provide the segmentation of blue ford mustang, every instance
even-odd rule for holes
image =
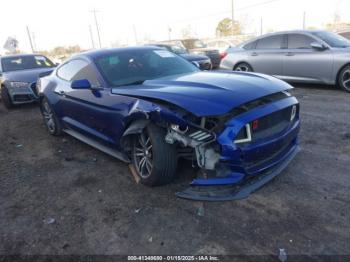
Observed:
[[[131,169],[145,185],[152,186],[165,184],[173,181],[176,171],[178,158],[191,159],[200,169],[199,176],[183,191],[176,194],[180,197],[190,199],[211,201],[240,199],[244,198],[279,174],[285,168],[298,152],[299,113],[299,102],[287,92],[293,87],[273,77],[259,74],[242,72],[231,73],[215,72],[203,72],[184,59],[166,50],[153,47],[138,47],[92,51],[75,56],[57,68],[51,75],[41,78],[38,82],[41,109],[48,131],[53,135],[68,134],[115,157],[131,164]]]

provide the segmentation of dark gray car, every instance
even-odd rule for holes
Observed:
[[[230,48],[227,50],[228,54],[221,62],[221,68],[225,69],[241,71],[253,71],[272,75],[287,81],[335,85],[337,84],[345,90],[350,92],[350,41],[336,34],[330,32],[317,30],[301,30],[299,31],[290,31],[268,34],[244,43],[236,48]]]
[[[0,88],[1,100],[6,108],[10,108],[15,105],[34,102],[37,101],[38,97],[36,91],[36,82],[39,76],[45,74],[49,74],[56,65],[46,57],[38,54],[21,54],[19,55],[13,55],[0,57]]]

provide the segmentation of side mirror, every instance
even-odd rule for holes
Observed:
[[[327,49],[327,47],[322,44],[318,42],[312,42],[310,45],[312,48],[318,50],[318,51],[322,51]]]
[[[56,63],[54,64],[56,67],[60,65],[60,63]]]
[[[198,68],[200,68],[200,66],[198,62],[194,61],[190,62]]]
[[[90,82],[86,79],[83,79],[79,80],[74,80],[71,84],[71,88],[74,89],[90,89],[91,87],[91,86]]]

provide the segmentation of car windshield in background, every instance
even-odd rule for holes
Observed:
[[[186,54],[188,53],[187,50],[179,46],[171,46],[171,51],[175,53],[176,54]]]
[[[133,51],[128,51],[118,52],[99,57],[95,60],[96,64],[106,81],[112,86],[121,86],[135,84],[140,84],[144,81],[159,78],[175,75],[185,74],[199,71],[199,69],[185,60],[166,50],[135,50]]]
[[[183,40],[183,42],[186,48],[191,49],[203,48],[207,48],[207,46],[203,41],[195,39],[190,39],[186,40]]]
[[[347,39],[339,35],[329,32],[313,32],[312,34],[318,37],[328,44],[330,46],[334,48],[343,48],[350,47],[350,41]]]
[[[3,71],[5,72],[23,70],[29,69],[44,68],[50,68],[56,66],[49,59],[43,56],[27,56],[5,57],[1,59]]]

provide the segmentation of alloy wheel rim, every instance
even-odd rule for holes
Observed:
[[[50,132],[54,132],[55,128],[55,124],[52,111],[50,107],[47,102],[44,102],[43,107],[43,114],[45,122],[45,123]]]
[[[342,78],[342,82],[344,87],[348,90],[350,90],[350,70],[347,70],[343,73]]]
[[[144,132],[142,132],[138,137],[136,140],[134,151],[135,157],[136,167],[139,174],[143,179],[147,178],[151,175],[153,167],[153,158],[152,145],[150,137]]]

